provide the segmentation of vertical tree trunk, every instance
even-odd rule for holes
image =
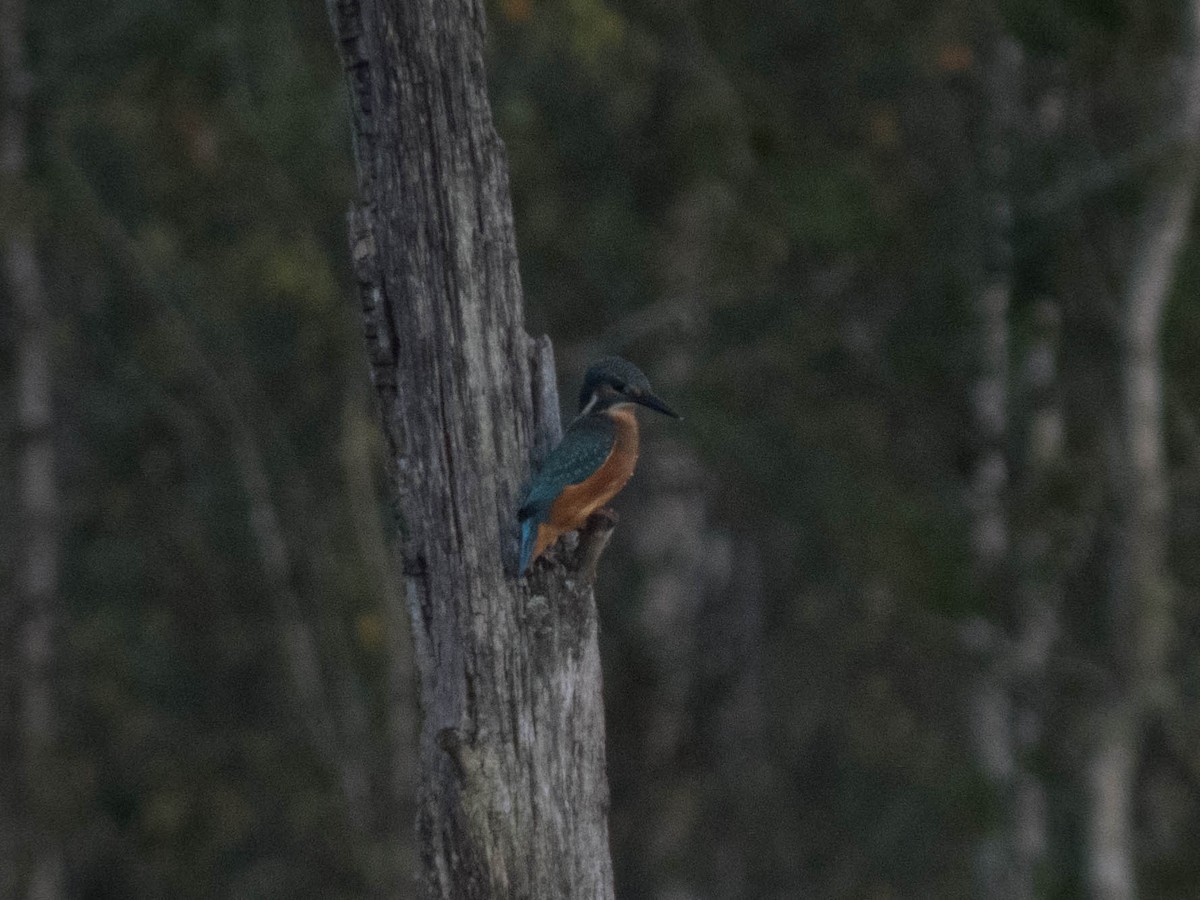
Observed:
[[[710,496],[717,480],[677,432],[663,430],[647,436],[635,514],[627,519],[627,544],[640,570],[651,573],[642,586],[637,639],[655,650],[644,676],[633,681],[641,713],[629,717],[638,724],[623,737],[638,762],[625,777],[623,818],[612,822],[618,858],[617,883],[650,896],[703,890],[712,897],[747,896],[762,835],[753,826],[762,819],[764,797],[753,789],[767,746],[762,690],[764,600],[757,545],[751,540],[737,540],[712,514]],[[688,298],[713,297],[722,291],[713,263],[720,255],[719,242],[733,210],[733,189],[721,178],[704,175],[680,191],[665,217],[655,265],[660,281],[659,315],[614,329],[616,343],[655,340],[658,370],[682,382],[693,381],[703,365],[702,343],[709,311]],[[736,93],[712,57],[688,54],[677,77],[714,80]],[[729,130],[741,126],[726,110],[720,111]]]
[[[412,654],[411,625],[400,586],[397,543],[380,518],[372,473],[379,457],[375,447],[380,443],[375,423],[355,390],[351,390],[344,405],[342,454],[344,478],[353,514],[356,541],[377,595],[383,599],[382,613],[386,643],[386,744],[377,781],[384,785],[382,796],[375,798],[381,836],[387,842],[390,858],[378,860],[379,877],[394,893],[402,893],[413,870],[413,846],[412,821],[413,799],[417,782],[412,751],[416,743],[415,711],[416,707],[414,662]]]
[[[603,717],[595,603],[587,579],[559,564],[528,581],[515,577],[517,542],[515,513],[533,449],[549,442],[559,429],[556,395],[539,387],[552,381],[548,344],[535,345],[525,334],[505,160],[488,105],[483,58],[484,16],[480,0],[332,0],[331,13],[351,90],[361,203],[351,213],[351,244],[371,364],[387,443],[420,682],[421,707],[418,837],[423,894],[430,897],[611,898]]]
[[[1192,2],[1185,11],[1186,29],[1178,70],[1181,80],[1177,105],[1166,118],[1178,130],[1178,150],[1143,199],[1120,310],[1120,377],[1121,389],[1119,459],[1113,473],[1118,501],[1118,532],[1112,584],[1112,644],[1119,675],[1116,693],[1107,699],[1096,717],[1096,741],[1088,774],[1091,802],[1089,829],[1088,880],[1093,896],[1105,900],[1127,900],[1136,896],[1134,800],[1140,746],[1149,717],[1164,700],[1172,626],[1172,590],[1168,556],[1169,498],[1164,437],[1161,343],[1163,312],[1174,281],[1179,253],[1187,235],[1196,193],[1200,143],[1200,2]]]
[[[1011,248],[1012,207],[1011,182],[1012,135],[1019,110],[1020,46],[1001,34],[991,39],[982,62],[982,107],[978,149],[981,199],[980,280],[974,299],[979,341],[979,368],[973,391],[974,421],[980,444],[971,484],[972,527],[971,538],[974,574],[987,614],[1003,632],[1012,622],[1010,503],[1008,450],[1010,407],[1009,372],[1009,311],[1012,291]],[[1014,732],[1015,713],[1007,641],[999,641],[974,681],[970,701],[970,723],[980,769],[994,791],[1001,814],[995,826],[979,843],[976,864],[979,897],[1031,898],[1032,880],[1017,851],[1017,782],[1019,761]]]
[[[4,226],[0,252],[4,289],[16,312],[16,406],[19,447],[17,498],[18,534],[16,645],[19,670],[19,752],[21,859],[16,869],[24,874],[23,894],[37,900],[53,900],[64,892],[64,862],[61,844],[48,817],[48,798],[53,791],[51,771],[58,727],[53,676],[56,640],[59,555],[58,505],[53,434],[51,321],[36,253],[34,234],[21,200],[28,202],[26,109],[32,83],[23,59],[24,9],[22,0],[0,0],[0,85],[3,107],[0,119],[0,194],[15,207],[14,216]]]
[[[1058,522],[1063,518],[1060,493],[1054,488],[1064,469],[1065,427],[1058,385],[1059,309],[1053,301],[1047,299],[1038,303],[1021,378],[1024,406],[1029,415],[1025,440],[1025,465],[1014,491],[1014,625],[1014,637],[1007,666],[1012,700],[1011,738],[1016,762],[1011,795],[1010,825],[1013,868],[1027,896],[1036,896],[1039,873],[1044,869],[1049,841],[1046,787],[1031,761],[1036,758],[1045,732],[1045,699],[1053,691],[1048,682],[1051,655],[1059,636],[1063,586],[1063,563]]]

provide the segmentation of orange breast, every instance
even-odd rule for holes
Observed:
[[[639,450],[639,436],[636,418],[631,410],[615,410],[608,413],[615,421],[616,431],[613,448],[603,464],[583,482],[564,488],[549,510],[548,521],[540,523],[531,560],[536,559],[564,533],[580,528],[590,515],[614,497],[626,484],[634,472]]]
[[[616,424],[615,442],[609,456],[595,473],[579,484],[566,487],[551,507],[549,521],[556,530],[565,532],[581,527],[590,515],[614,497],[626,484],[634,472],[639,452],[639,437],[636,419],[631,410],[616,410],[609,413]]]
[[[563,532],[579,528],[590,515],[614,497],[624,486],[633,474],[637,462],[639,447],[638,425],[631,410],[616,410],[610,413],[616,425],[615,441],[609,456],[596,472],[581,483],[566,487],[555,501],[550,510],[549,523],[556,531]]]

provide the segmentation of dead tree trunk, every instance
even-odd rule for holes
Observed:
[[[20,836],[15,879],[25,897],[49,900],[62,896],[65,887],[62,845],[46,814],[45,801],[53,791],[51,771],[58,727],[53,676],[56,644],[59,540],[52,402],[51,320],[36,252],[34,233],[22,200],[28,202],[27,129],[26,107],[32,84],[24,63],[24,6],[22,0],[0,0],[0,193],[13,208],[12,218],[3,224],[0,257],[1,287],[14,306],[16,326],[16,423],[18,432],[17,507],[18,526],[17,609],[7,620],[15,625],[18,720],[11,724],[17,729]]]
[[[1168,549],[1169,493],[1164,435],[1161,343],[1163,314],[1192,216],[1200,164],[1200,2],[1192,2],[1185,11],[1185,36],[1178,67],[1178,100],[1165,119],[1175,129],[1176,150],[1158,177],[1149,187],[1140,212],[1120,309],[1120,370],[1121,398],[1117,462],[1111,474],[1118,503],[1118,533],[1112,581],[1111,637],[1119,684],[1097,711],[1095,741],[1088,774],[1090,797],[1087,873],[1092,895],[1103,900],[1127,900],[1136,896],[1134,813],[1137,766],[1147,719],[1161,710],[1166,698],[1173,611]]]
[[[595,603],[587,579],[561,564],[527,581],[515,577],[517,546],[516,509],[533,450],[548,443],[560,427],[548,344],[536,345],[525,335],[506,166],[487,98],[483,58],[484,16],[481,0],[331,0],[332,17],[350,88],[361,201],[350,216],[351,244],[373,376],[388,450],[424,716],[419,741],[418,839],[422,892],[429,897],[611,898],[603,714]]]

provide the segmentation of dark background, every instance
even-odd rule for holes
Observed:
[[[645,416],[643,464],[616,505],[623,518],[598,580],[608,717],[612,840],[619,898],[980,897],[995,880],[995,847],[1032,843],[1037,897],[1087,896],[1107,715],[1141,693],[1123,658],[1140,612],[1121,567],[1131,541],[1156,540],[1169,634],[1156,658],[1156,699],[1136,721],[1133,769],[1113,787],[1132,803],[1127,846],[1145,897],[1200,897],[1200,554],[1200,318],[1197,243],[1184,243],[1160,335],[1164,404],[1150,418],[1164,446],[1170,516],[1163,534],[1128,533],[1122,384],[1129,281],[1142,249],[1139,217],[1187,148],[1172,143],[1190,7],[1152,0],[1012,0],[994,5],[896,0],[501,0],[489,3],[492,104],[509,154],[529,331],[554,338],[563,400],[572,400],[589,359],[614,350],[638,362],[685,422]],[[53,676],[56,744],[7,795],[0,830],[52,834],[64,847],[68,897],[267,898],[406,896],[412,855],[414,694],[373,403],[352,295],[344,216],[354,189],[345,87],[323,5],[292,0],[35,0],[22,38],[33,80],[29,176],[0,201],[0,227],[33,227],[50,311],[58,562]],[[18,313],[0,290],[0,589],[13,692],[21,557]],[[1013,675],[998,660],[1005,642],[1035,636],[1049,649]],[[986,425],[980,389],[999,370],[1007,402],[999,428]],[[21,719],[10,695],[0,725],[7,754],[20,744]],[[1007,479],[990,493],[980,473],[988,459],[1002,459]],[[989,320],[985,296],[997,285],[1006,306]],[[1004,549],[988,555],[988,528],[1004,533]]]

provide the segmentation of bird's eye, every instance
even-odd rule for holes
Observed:
[[[617,380],[612,382],[612,386],[616,391],[620,392],[624,392],[626,388],[626,383],[622,381]]]

